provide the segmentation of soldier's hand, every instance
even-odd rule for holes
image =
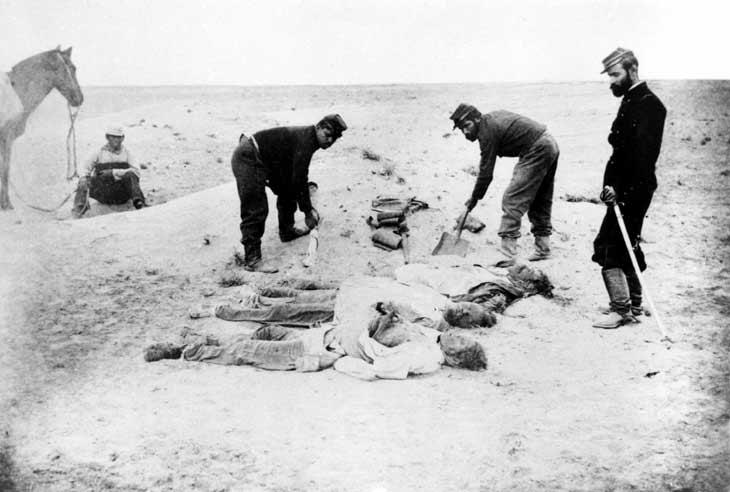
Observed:
[[[607,205],[614,205],[616,198],[616,193],[613,187],[609,186],[605,186],[602,191],[599,198]]]
[[[320,217],[316,209],[312,208],[309,212],[305,214],[305,224],[309,229],[313,229],[317,227],[320,221]]]
[[[469,212],[470,211],[474,209],[477,203],[477,200],[472,197],[470,197],[465,203],[465,205]]]

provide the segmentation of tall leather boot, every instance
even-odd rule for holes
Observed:
[[[623,270],[619,268],[602,269],[603,279],[609,296],[611,308],[611,312],[599,318],[593,323],[593,327],[605,329],[614,329],[628,323],[636,322],[635,316],[631,315],[628,283]]]
[[[529,261],[538,261],[547,259],[551,257],[550,241],[549,236],[535,236],[535,250],[528,258]]]
[[[629,271],[625,271],[625,275],[628,283],[631,307],[631,311],[634,316],[638,316],[644,314],[644,311],[642,307],[642,288],[637,273],[633,269]]]
[[[260,245],[250,245],[244,244],[245,255],[244,260],[244,264],[243,266],[246,271],[264,273],[274,273],[278,272],[278,269],[265,263],[262,258],[261,249]]]

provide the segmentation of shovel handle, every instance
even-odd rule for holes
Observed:
[[[459,240],[466,221],[468,214],[469,216],[470,210],[467,208],[459,222],[457,227],[456,242]]]

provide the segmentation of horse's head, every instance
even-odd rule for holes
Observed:
[[[57,49],[47,52],[47,57],[46,61],[53,73],[52,79],[53,85],[66,99],[71,106],[78,107],[83,103],[84,97],[76,77],[76,68],[70,58],[72,49],[71,47],[65,50],[61,50],[59,45]]]

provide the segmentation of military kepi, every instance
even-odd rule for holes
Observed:
[[[319,124],[320,125],[325,124],[331,128],[336,138],[339,138],[346,129],[348,128],[342,117],[338,114],[331,114],[323,117]]]
[[[450,118],[454,123],[453,129],[455,129],[461,125],[463,121],[467,119],[475,113],[478,113],[478,110],[473,106],[465,103],[461,103],[454,111]]]
[[[623,61],[627,56],[633,56],[633,51],[623,48],[619,47],[601,61],[605,69],[600,73],[605,73],[613,66]]]

